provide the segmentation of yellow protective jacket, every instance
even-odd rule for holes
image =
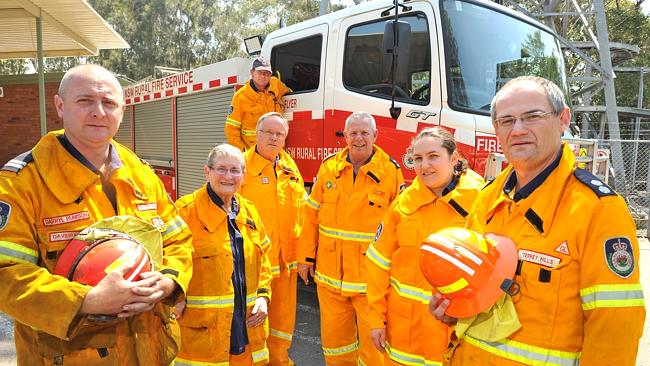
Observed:
[[[522,328],[503,341],[488,343],[465,336],[452,360],[465,365],[468,358],[481,359],[483,365],[548,364],[575,365],[634,365],[645,316],[644,303],[638,265],[639,249],[636,237],[635,226],[624,200],[596,177],[585,171],[574,167],[575,160],[572,152],[565,143],[556,162],[537,178],[548,175],[541,183],[538,178],[529,183],[537,188],[524,187],[514,194],[515,202],[503,189],[512,186],[511,174],[513,170],[509,167],[481,192],[468,221],[468,228],[484,233],[491,232],[512,238],[517,245],[520,263],[515,278],[522,290],[513,299]]]
[[[353,180],[353,165],[347,160],[349,149],[347,148],[325,159],[320,167],[305,208],[305,220],[300,238],[298,259],[301,264],[316,264],[315,281],[334,292],[349,295],[366,293],[365,254],[369,244],[373,241],[377,228],[390,204],[404,186],[404,179],[398,163],[378,147],[374,145],[374,152],[371,160],[359,169],[356,179]]]
[[[181,300],[192,274],[191,250],[191,234],[154,172],[128,149],[113,141],[113,151],[118,155],[122,165],[113,172],[109,178],[116,190],[117,213],[102,189],[100,176],[85,166],[65,149],[57,139],[62,130],[45,135],[31,151],[11,160],[0,173],[0,284],[0,310],[14,318],[17,360],[19,365],[168,365],[176,354],[179,331],[176,321],[170,318],[171,306]],[[163,241],[163,263],[159,271],[176,281],[181,290],[155,306],[154,310],[118,322],[98,323],[78,314],[89,287],[52,274],[59,256],[74,235],[95,222],[116,215],[131,215],[152,223],[161,230]]]
[[[256,143],[256,124],[259,117],[265,113],[273,111],[283,113],[284,107],[281,98],[291,90],[276,77],[271,77],[268,87],[262,91],[258,91],[251,79],[238,90],[234,95],[231,104],[231,110],[226,119],[225,126],[225,135],[228,143],[241,149],[246,150]]]
[[[297,270],[296,252],[297,242],[301,226],[301,211],[307,196],[302,177],[293,159],[284,151],[280,151],[275,166],[256,152],[256,145],[254,145],[244,153],[246,161],[246,175],[240,191],[241,195],[250,200],[259,211],[264,223],[265,228],[271,240],[271,248],[269,252],[272,273],[274,277],[280,276],[282,265],[286,274]]]
[[[187,304],[183,315],[179,320],[182,338],[181,349],[176,360],[182,364],[195,364],[190,361],[210,362],[211,365],[229,365],[230,333],[235,303],[232,279],[233,267],[233,259],[226,212],[212,202],[205,185],[192,193],[181,198],[177,202],[181,215],[192,231],[194,252],[193,256],[194,274],[188,288],[186,300]],[[251,202],[236,193],[235,198],[239,205],[239,212],[236,218],[237,226],[243,237],[243,248],[245,265],[247,318],[249,317],[256,300],[260,296],[271,298],[270,282],[272,278],[267,254],[270,244],[259,214]],[[266,339],[268,335],[268,322],[265,325],[247,329],[249,344],[254,364],[259,365],[268,363],[268,350],[266,346]]]
[[[366,268],[368,272],[368,286],[367,297],[371,309],[370,318],[371,328],[386,328],[388,346],[386,350],[390,358],[396,362],[408,365],[442,365],[443,356],[449,343],[449,327],[438,321],[429,313],[428,304],[431,298],[433,289],[421,273],[419,265],[420,248],[421,244],[429,234],[449,226],[464,227],[469,212],[484,183],[483,179],[473,171],[469,170],[446,188],[443,196],[438,197],[416,177],[412,184],[397,197],[388,210],[378,231],[377,238],[368,249],[366,257]]]

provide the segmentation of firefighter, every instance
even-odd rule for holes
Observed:
[[[366,274],[364,257],[369,244],[373,241],[377,227],[391,202],[405,186],[399,164],[374,143],[378,137],[375,119],[367,112],[355,112],[349,116],[345,122],[344,134],[347,145],[345,149],[324,159],[305,207],[305,220],[299,242],[298,265],[300,276],[307,285],[309,273],[315,278],[320,307],[321,334],[323,351],[327,365],[383,365],[383,357],[373,345],[370,336],[369,309],[366,295]]]
[[[226,118],[225,129],[225,135],[228,143],[239,148],[243,151],[256,144],[256,123],[261,115],[270,111],[283,112],[284,108],[281,98],[292,91],[280,79],[272,75],[272,69],[270,63],[265,58],[261,56],[252,61],[250,73],[251,77],[234,95],[231,104],[230,112]]]
[[[269,306],[269,320],[270,332],[268,342],[270,357],[270,365],[294,365],[288,354],[288,350],[291,344],[295,324],[297,279],[296,244],[300,229],[301,211],[306,195],[302,177],[294,161],[283,149],[286,137],[289,131],[288,123],[279,112],[268,112],[260,117],[257,123],[257,143],[244,153],[246,161],[246,173],[240,193],[254,204],[259,211],[271,241],[269,256],[273,278],[271,289],[275,299]]]
[[[194,252],[193,260],[194,274],[188,288],[186,301],[178,304],[175,313],[181,327],[181,348],[174,365],[204,365],[209,364],[245,366],[269,364],[269,355],[266,343],[268,333],[267,310],[271,295],[271,271],[267,253],[271,244],[255,206],[237,193],[242,183],[246,167],[244,157],[240,150],[228,144],[222,144],[213,148],[209,154],[204,170],[207,184],[177,201],[181,216],[185,219],[194,236],[193,242]]]
[[[450,226],[464,227],[468,213],[485,182],[480,176],[468,168],[466,161],[459,156],[454,138],[449,132],[439,127],[423,129],[413,140],[408,150],[417,175],[413,183],[400,194],[391,205],[377,231],[374,242],[369,246],[366,257],[366,267],[368,271],[368,289],[367,296],[371,311],[370,323],[372,328],[371,335],[375,347],[385,354],[384,365],[411,365],[415,362],[424,365],[442,365],[443,357],[449,342],[449,327],[430,316],[427,305],[432,295],[432,287],[423,276],[417,263],[420,252],[420,245],[429,234]]]
[[[32,150],[9,161],[0,172],[0,280],[2,284],[0,310],[14,318],[17,365],[168,365],[177,352],[178,325],[171,315],[174,304],[183,298],[191,276],[191,234],[153,171],[127,148],[112,140],[120,125],[125,107],[121,85],[109,71],[97,65],[82,65],[71,69],[64,75],[54,99],[56,110],[63,122],[64,130],[51,132],[41,138]],[[72,238],[80,231],[94,223],[117,215],[130,215],[153,224],[162,233],[163,251],[162,265],[153,272],[142,273],[143,280],[130,282],[123,278],[129,266],[121,266],[92,287],[52,274],[59,256]]]
[[[645,316],[643,294],[639,278],[638,258],[639,252],[634,222],[623,199],[597,177],[575,166],[575,157],[567,144],[561,142],[561,134],[570,124],[570,112],[562,92],[553,82],[537,77],[520,77],[507,82],[494,98],[491,107],[493,125],[506,158],[512,164],[481,192],[468,221],[468,228],[484,233],[493,233],[510,237],[517,245],[519,262],[515,279],[520,286],[520,292],[512,298],[522,327],[506,338],[496,342],[489,342],[470,336],[463,337],[451,360],[451,365],[531,365],[546,364],[569,365],[634,365]],[[434,295],[429,308],[437,318],[449,323],[455,321],[444,314],[450,302]]]

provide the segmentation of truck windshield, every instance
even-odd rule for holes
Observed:
[[[489,113],[491,100],[497,91],[510,79],[524,75],[531,75],[543,77],[553,81],[566,92],[566,80],[564,72],[564,63],[559,44],[556,38],[548,32],[529,23],[487,7],[472,3],[460,1],[444,0],[442,4],[442,22],[445,45],[448,103],[453,109],[464,110],[481,114]]]

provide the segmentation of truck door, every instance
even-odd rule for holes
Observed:
[[[305,180],[310,183],[316,174],[321,161],[328,153],[323,147],[324,98],[325,84],[324,80],[328,25],[320,24],[277,36],[265,41],[265,47],[270,47],[270,57],[273,69],[280,73],[281,79],[294,92],[284,97],[285,116],[289,122],[290,130],[286,143],[286,150],[296,161]]]
[[[396,159],[405,162],[403,171],[409,181],[415,176],[405,156],[405,152],[414,133],[422,128],[440,123],[439,116],[441,108],[441,91],[436,20],[431,3],[421,3],[407,3],[413,9],[400,15],[400,21],[409,23],[411,34],[410,38],[408,70],[409,77],[406,83],[397,86],[396,106],[403,109],[397,120],[390,118],[392,84],[383,72],[382,62],[386,62],[382,53],[383,35],[386,22],[393,20],[393,10],[389,16],[380,16],[387,7],[378,7],[373,10],[343,18],[341,22],[336,52],[336,68],[334,84],[333,110],[326,114],[324,146],[343,148],[346,144],[342,134],[345,119],[353,112],[362,110],[370,113],[375,117],[379,133],[377,144]]]

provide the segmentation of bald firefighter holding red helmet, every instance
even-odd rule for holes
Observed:
[[[192,273],[190,232],[153,171],[128,149],[112,140],[119,127],[125,107],[121,86],[109,71],[97,65],[81,65],[70,70],[64,75],[55,99],[56,110],[63,121],[64,131],[51,132],[43,137],[32,150],[9,161],[0,173],[0,310],[14,318],[17,365],[169,365],[178,350],[179,328],[171,314],[172,306],[183,298]],[[117,215],[134,217],[158,229],[157,238],[162,237],[161,260],[155,271],[142,273],[133,282],[125,279],[129,267],[124,265],[109,273],[93,287],[53,274],[59,257],[77,233],[97,222]]]
[[[575,158],[570,148],[561,142],[561,134],[569,126],[570,112],[562,92],[553,82],[537,77],[520,77],[507,82],[493,99],[491,111],[494,127],[506,158],[512,164],[482,191],[468,220],[468,228],[483,233],[493,233],[511,238],[517,246],[519,260],[515,275],[521,291],[512,297],[521,328],[503,339],[490,342],[468,335],[463,336],[451,359],[451,365],[607,365],[634,366],[645,317],[644,300],[638,268],[639,251],[634,222],[623,199],[597,177],[575,166]],[[431,301],[430,309],[438,319],[450,323],[455,321],[445,314],[450,302],[437,294]]]

